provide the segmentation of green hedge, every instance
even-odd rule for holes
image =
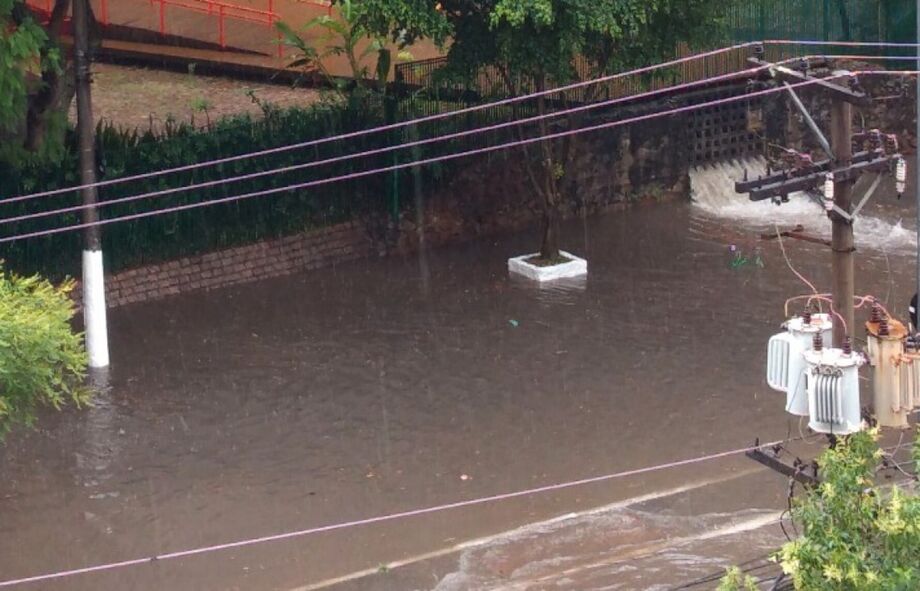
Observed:
[[[394,188],[393,175],[377,175],[354,181],[344,182],[102,226],[107,268],[113,271],[297,232],[312,227],[336,223],[373,209],[389,207],[393,191],[406,182],[408,175],[399,175]],[[187,124],[167,124],[162,131],[138,133],[103,125],[96,131],[100,178],[116,178],[261,150],[384,124],[382,110],[365,104],[341,105],[321,103],[308,109],[266,109],[263,117],[238,116],[222,119],[204,131]],[[371,149],[388,144],[393,138],[378,133],[340,142],[237,161],[223,165],[100,188],[100,201],[214,180]],[[210,188],[99,208],[102,217],[107,218],[267,189],[392,164],[393,155],[383,155],[238,182],[223,183]],[[69,134],[64,159],[55,163],[30,164],[22,168],[0,168],[0,216],[4,217],[80,204],[80,194],[68,193],[3,206],[2,198],[78,184],[76,138]],[[78,272],[82,239],[79,232],[70,232],[0,245],[0,255],[13,270],[24,273],[39,272],[57,278]],[[3,226],[0,234],[5,236],[81,222],[79,212]]]
[[[293,233],[372,214],[381,221],[414,204],[414,183],[420,180],[427,195],[435,191],[457,165],[465,166],[463,159],[425,165],[417,177],[409,169],[184,211],[101,226],[107,269],[112,272]],[[97,147],[101,179],[112,179],[267,149],[379,126],[397,118],[412,119],[422,115],[423,106],[409,96],[385,109],[380,96],[369,96],[349,104],[323,102],[308,108],[278,109],[263,105],[263,117],[244,115],[223,119],[204,130],[185,124],[168,123],[160,132],[127,131],[104,124],[97,129]],[[508,110],[491,109],[391,131],[185,172],[101,187],[99,193],[100,202],[168,188],[185,186],[398,144],[414,139],[437,137],[507,119],[512,114]],[[101,218],[109,218],[280,187],[365,170],[375,169],[501,142],[513,138],[510,128],[383,154],[242,181],[223,183],[201,190],[100,207]],[[79,184],[75,135],[69,134],[64,157],[58,162],[30,163],[19,168],[0,165],[0,218],[81,204],[81,196],[75,192],[4,205],[3,198]],[[80,272],[81,233],[70,232],[0,244],[0,256],[11,270],[21,273],[40,273],[55,280]],[[0,226],[0,237],[80,223],[80,211],[41,219]],[[504,151],[489,157],[508,157]]]

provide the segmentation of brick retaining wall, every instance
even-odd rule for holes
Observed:
[[[261,242],[120,272],[106,277],[106,301],[109,308],[152,300],[197,290],[207,290],[315,269],[365,257],[373,252],[372,244],[362,224],[354,221],[290,236]],[[78,305],[83,292],[78,288],[73,292]]]

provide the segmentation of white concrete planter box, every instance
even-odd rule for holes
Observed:
[[[569,278],[581,277],[587,275],[588,269],[586,260],[561,250],[559,255],[570,260],[560,264],[549,266],[539,266],[526,261],[539,255],[539,253],[530,254],[508,259],[508,268],[510,273],[519,275],[537,282],[543,282]]]

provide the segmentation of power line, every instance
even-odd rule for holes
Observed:
[[[259,537],[242,539],[237,541],[133,559],[68,570],[64,570],[22,578],[0,581],[0,588],[9,587],[119,569],[144,564],[195,556],[227,550],[304,537],[321,533],[336,531],[463,508],[561,490],[696,464],[772,447],[801,439],[796,438],[786,441],[777,441],[647,467],[577,480],[451,503],[328,525]]]
[[[105,201],[93,206],[80,205],[67,207],[0,219],[0,225],[19,222],[79,211],[91,207],[102,207],[210,187],[305,169],[377,155],[393,151],[417,147],[535,122],[622,103],[687,89],[733,78],[746,77],[768,68],[769,66],[759,67],[721,75],[701,80],[623,97],[603,101],[529,117],[443,135],[325,159],[271,169],[223,179],[218,179],[191,185],[169,188]],[[792,59],[778,63],[786,63]]]
[[[371,128],[234,156],[123,177],[103,180],[89,185],[78,185],[8,198],[0,200],[0,205],[68,193],[91,187],[102,187],[224,164],[237,161],[284,152],[401,128],[462,115],[576,89],[595,84],[608,82],[625,77],[642,74],[733,51],[759,45],[806,45],[810,46],[879,47],[906,48],[917,47],[917,43],[847,42],[787,40],[764,40],[747,42],[679,58],[658,64],[562,86],[442,113],[438,113],[406,121]]]
[[[906,48],[917,48],[920,44],[913,42],[876,42],[854,41],[831,41],[809,40],[768,40],[763,42],[766,45],[773,45],[777,44],[784,45],[789,45],[793,44],[811,46],[830,46],[853,47],[875,47]],[[916,61],[916,56],[913,56],[913,60]]]
[[[747,42],[731,46],[680,58],[659,64],[554,88],[473,106],[453,111],[434,114],[410,120],[278,147],[244,154],[124,177],[100,181],[90,186],[101,187],[176,173],[295,150],[397,129],[428,122],[449,118],[563,92],[595,84],[607,82],[628,76],[642,74],[748,47],[759,44],[756,42]],[[19,196],[0,200],[0,204],[12,203],[71,192],[86,188],[84,184]]]
[[[182,558],[272,542],[293,539],[326,532],[336,531],[434,513],[551,492],[633,476],[686,466],[743,454],[747,452],[774,446],[785,442],[777,441],[754,446],[725,451],[704,456],[615,473],[484,497],[345,522],[259,537],[243,539],[237,541],[133,559],[15,579],[0,581],[0,588],[112,570],[149,563]]]
[[[4,243],[77,230],[97,225],[105,225],[172,213],[291,191],[343,181],[424,165],[521,146],[543,141],[611,128],[718,105],[747,100],[756,97],[785,91],[789,88],[803,87],[824,82],[830,78],[849,77],[864,75],[917,75],[916,70],[889,71],[885,69],[837,73],[827,78],[806,80],[784,87],[772,88],[717,100],[590,126],[573,130],[569,130],[441,156],[403,163],[321,179],[195,203],[181,205],[85,223],[31,232],[0,238],[0,243]]]
[[[770,68],[770,64],[757,67],[623,97],[606,100],[516,120],[504,122],[448,134],[325,159],[287,166],[184,186],[174,187],[103,201],[94,206],[98,208],[222,185],[322,166],[455,139],[549,119],[638,100],[731,79],[749,76]],[[76,205],[0,219],[0,225],[20,222],[80,211],[92,207],[87,205]],[[885,56],[810,55],[782,60],[773,64],[781,64],[799,60],[851,58],[849,59],[889,59]],[[895,56],[891,59],[916,61],[915,57]]]

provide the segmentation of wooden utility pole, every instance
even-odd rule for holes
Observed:
[[[756,59],[751,62],[769,68],[771,77],[784,84],[795,106],[800,112],[828,159],[816,159],[811,153],[783,148],[783,169],[755,179],[746,179],[736,183],[736,192],[748,193],[753,201],[771,199],[780,204],[796,191],[823,189],[823,202],[832,224],[832,297],[834,316],[834,347],[843,350],[846,339],[856,335],[854,312],[854,223],[863,207],[877,188],[883,174],[895,173],[898,184],[903,183],[905,172],[896,137],[874,129],[864,129],[855,135],[852,128],[853,104],[866,104],[870,98],[846,82],[853,75],[845,72],[822,79],[816,78],[809,72],[809,62],[802,62],[798,70]],[[821,89],[831,100],[830,142],[826,139],[820,128],[811,116],[790,83],[811,84]],[[887,379],[879,378],[874,407],[881,426],[897,426],[889,411],[894,407],[891,398],[898,394]],[[866,173],[875,173],[879,175],[854,208],[852,199],[853,187],[857,178]],[[854,141],[860,150],[853,152]],[[794,233],[789,233],[789,237],[799,237]]]
[[[736,191],[749,193],[752,200],[773,199],[780,202],[794,192],[822,187],[832,174],[833,180],[833,201],[825,201],[832,224],[832,250],[834,326],[834,347],[842,349],[846,336],[854,336],[854,256],[855,248],[853,222],[859,211],[878,186],[876,181],[854,210],[852,200],[853,185],[858,177],[867,172],[883,174],[894,170],[901,157],[891,136],[876,130],[863,130],[855,136],[852,128],[853,104],[866,104],[869,99],[865,94],[850,87],[845,80],[851,75],[837,75],[824,79],[816,78],[809,73],[807,61],[799,70],[754,59],[750,60],[754,65],[770,67],[770,75],[784,84],[792,100],[829,159],[817,161],[809,154],[786,148],[784,156],[789,168],[754,180],[746,179],[736,184]],[[832,103],[830,141],[826,139],[790,83],[812,84],[828,94]],[[853,141],[859,142],[861,151],[853,153]],[[831,196],[825,191],[826,200]]]
[[[74,38],[77,115],[77,128],[79,140],[79,162],[81,174],[81,184],[90,185],[96,183],[94,134],[91,95],[91,81],[88,26],[87,0],[73,0],[73,18]],[[84,244],[88,249],[97,250],[101,247],[99,226],[93,226],[84,229]],[[93,185],[82,189],[84,205],[95,205],[97,201],[97,190]],[[93,223],[98,221],[98,212],[94,206],[83,210],[83,223]]]
[[[916,90],[917,94],[916,99],[917,104],[916,119],[916,139],[918,147],[915,153],[915,159],[914,164],[916,175],[915,191],[917,210],[916,214],[917,220],[917,256],[916,263],[917,275],[916,277],[918,298],[920,298],[920,75],[917,75]],[[918,0],[916,9],[917,53],[918,60],[915,68],[920,72],[920,0]],[[913,331],[920,331],[920,327],[914,326]]]
[[[834,315],[834,347],[841,348],[847,335],[852,335],[855,328],[854,313],[854,253],[855,249],[852,219],[846,219],[835,209],[830,215],[832,223],[833,281],[833,301],[835,309],[847,324],[845,329],[838,317]],[[837,168],[849,167],[852,162],[852,105],[839,97],[834,97],[831,114],[831,144]],[[851,200],[853,181],[849,179],[835,179],[834,188],[834,203],[839,209],[848,214],[852,212]]]
[[[109,365],[103,261],[99,226],[95,225],[98,220],[96,178],[96,164],[94,126],[91,98],[91,80],[89,46],[89,0],[73,0],[72,17],[76,84],[77,122],[80,152],[79,156],[83,201],[88,207],[83,210],[83,222],[90,225],[84,231],[83,266],[83,303],[86,344],[90,367],[101,368]]]

